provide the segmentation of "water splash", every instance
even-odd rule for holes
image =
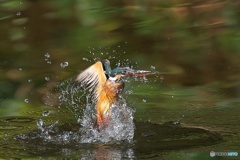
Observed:
[[[91,143],[95,142],[106,143],[115,143],[123,141],[126,141],[130,143],[133,141],[135,126],[133,120],[133,115],[135,111],[131,108],[127,106],[125,101],[123,98],[117,103],[112,105],[112,112],[110,118],[110,122],[103,128],[99,129],[95,127],[96,118],[94,110],[92,105],[88,105],[86,109],[85,110],[83,118],[79,119],[79,123],[80,122],[82,127],[81,130],[81,143]]]
[[[75,84],[75,81],[71,78],[59,83],[59,86],[58,84],[57,88],[59,94],[58,98],[60,107],[65,107],[72,113],[76,120],[80,118],[83,114],[83,110],[86,106],[86,104],[88,104],[89,95],[86,90],[85,90],[79,85]]]
[[[100,130],[96,127],[96,116],[95,105],[96,104],[92,103],[90,93],[79,85],[76,85],[72,79],[70,79],[60,84],[60,92],[59,99],[60,103],[68,108],[74,116],[79,124],[80,128],[79,132],[80,136],[79,141],[81,143],[91,143],[95,142],[106,143],[114,143],[124,141],[131,143],[133,140],[135,126],[133,121],[134,109],[128,106],[127,106],[126,102],[122,96],[117,103],[112,105],[112,111],[109,124],[105,127]]]
[[[50,54],[48,53],[45,54],[46,59],[44,60],[48,60],[50,58]]]
[[[52,62],[49,60],[51,55],[49,53],[45,53],[44,56],[45,56],[45,60],[47,64],[51,64]]]

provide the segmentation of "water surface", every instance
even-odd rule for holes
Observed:
[[[0,158],[69,158],[98,159],[105,158],[112,159],[212,159],[209,155],[211,151],[235,151],[240,153],[239,138],[240,107],[239,46],[239,3],[235,1],[177,1],[155,1],[123,2],[103,1],[99,2],[75,0],[46,2],[25,0],[0,1],[0,128]],[[155,70],[160,73],[143,79],[129,79],[126,85],[124,96],[127,106],[134,110],[134,121],[135,127],[133,141],[108,144],[100,143],[79,143],[78,134],[81,128],[78,120],[82,118],[87,103],[84,94],[74,95],[78,100],[74,105],[71,92],[65,97],[64,101],[59,101],[59,97],[66,86],[73,87],[70,82],[76,75],[99,59],[110,59],[113,68],[117,66],[128,66],[136,69]],[[41,123],[51,135],[50,139],[41,129]],[[222,157],[232,159],[239,157]]]

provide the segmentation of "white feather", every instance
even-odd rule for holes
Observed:
[[[94,100],[98,100],[97,99],[99,96],[107,79],[104,73],[103,67],[101,62],[96,62],[96,63],[88,68],[82,72],[77,76],[76,81],[81,83],[82,86],[88,88],[91,93],[93,96]]]

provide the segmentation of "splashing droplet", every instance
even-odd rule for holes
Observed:
[[[151,66],[151,70],[155,70],[155,66]]]
[[[44,111],[43,113],[42,111],[42,116],[46,116],[45,117],[49,115],[50,113],[50,111]]]
[[[24,100],[25,103],[29,103],[29,100],[27,99]]]
[[[61,68],[64,68],[68,66],[68,62],[63,62],[60,64]]]
[[[50,58],[50,54],[48,53],[46,53],[45,56],[47,59]]]
[[[44,130],[44,123],[42,119],[40,119],[37,121],[37,125],[38,129],[43,130]]]
[[[165,79],[162,75],[160,78],[161,82],[162,81]]]
[[[83,61],[89,61],[89,59],[87,58],[82,58]]]
[[[127,94],[133,94],[133,91],[132,90],[128,90],[124,93]]]
[[[45,62],[46,60],[47,64],[51,64],[51,63],[50,59],[49,61],[50,55],[51,54],[47,53],[43,56],[45,56]]]
[[[50,78],[49,77],[45,77],[46,82],[47,81],[50,81]]]
[[[17,16],[21,16],[21,12],[20,11],[16,13]]]
[[[133,139],[135,126],[133,120],[133,118],[134,110],[127,106],[123,98],[119,103],[112,105],[112,112],[110,117],[111,121],[105,128],[101,128],[101,129],[100,133],[97,128],[92,124],[92,120],[94,120],[94,112],[92,109],[92,105],[88,105],[85,110],[83,118],[81,118],[80,122],[83,128],[82,127],[81,138],[81,143],[85,143],[100,142],[105,143],[123,141],[127,141],[131,143]]]

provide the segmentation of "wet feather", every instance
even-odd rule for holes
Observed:
[[[96,62],[95,64],[89,67],[78,75],[76,79],[77,82],[80,82],[83,87],[85,87],[89,90],[92,95],[94,100],[96,101],[98,98],[100,94],[103,89],[103,87],[107,79],[103,69],[102,64],[101,62]]]

